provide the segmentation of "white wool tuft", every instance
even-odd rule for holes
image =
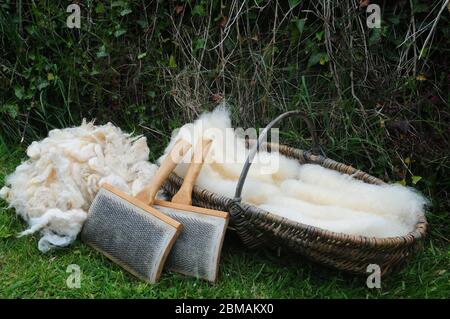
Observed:
[[[337,232],[350,234],[381,237],[402,236],[413,230],[415,224],[423,214],[427,200],[413,189],[398,185],[373,185],[365,183],[348,175],[313,164],[302,164],[278,153],[270,153],[261,151],[256,156],[245,182],[242,194],[243,201],[250,203],[277,215],[302,223]],[[248,152],[242,139],[236,134],[226,129],[231,127],[230,112],[222,106],[210,113],[202,114],[195,122],[187,124],[174,134],[165,154],[181,138],[195,144],[201,136],[213,139],[210,152],[198,178],[196,184],[210,191],[229,197],[233,197],[238,179]],[[188,163],[180,163],[174,172],[184,178]],[[214,134],[207,130],[215,127]]]
[[[19,235],[27,235],[40,231],[42,236],[37,247],[44,252],[55,247],[66,246],[73,242],[80,231],[85,220],[90,205],[101,185],[106,182],[129,194],[136,195],[151,179],[156,171],[157,166],[148,162],[149,149],[144,136],[132,137],[110,123],[100,126],[84,121],[80,127],[50,130],[47,138],[29,145],[27,152],[29,159],[18,166],[14,172],[6,178],[6,186],[0,190],[0,197],[6,200],[28,224],[29,228]]]

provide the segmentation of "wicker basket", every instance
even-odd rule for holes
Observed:
[[[312,123],[308,120],[305,114],[299,111],[291,111],[281,115],[270,123],[261,134],[257,142],[251,140],[247,146],[252,147],[238,182],[234,199],[210,192],[195,186],[193,193],[193,203],[198,206],[230,212],[230,225],[238,234],[244,244],[251,249],[263,246],[278,249],[286,248],[321,264],[352,273],[357,274],[366,274],[368,264],[376,264],[380,266],[382,274],[386,274],[400,268],[422,244],[427,230],[427,222],[425,217],[417,223],[414,230],[404,236],[384,238],[357,236],[334,232],[292,221],[246,203],[242,203],[240,198],[243,185],[253,158],[258,148],[265,148],[269,151],[276,151],[290,158],[296,159],[301,163],[312,163],[347,174],[353,174],[355,178],[370,184],[385,184],[381,180],[366,173],[344,164],[337,162],[322,155],[315,155],[311,152],[293,148],[284,145],[267,143],[259,145],[263,140],[268,131],[282,119],[294,115],[301,116],[307,123],[313,139],[313,149],[316,153],[321,150],[318,143]],[[183,181],[179,176],[172,174],[163,186],[166,192],[171,196],[176,193]]]

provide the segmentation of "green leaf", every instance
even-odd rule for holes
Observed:
[[[323,37],[324,31],[319,31],[321,32],[317,32],[315,35],[315,36],[317,40],[318,41],[320,42],[321,41]]]
[[[289,5],[291,9],[297,6],[300,2],[300,0],[288,0]]]
[[[47,80],[50,81],[54,80],[55,78],[55,77],[53,73],[48,73],[47,76]]]
[[[412,176],[412,182],[415,186],[422,178],[421,176]]]
[[[326,53],[320,52],[319,53],[313,54],[310,56],[307,64],[308,67],[311,67],[319,63],[323,65],[324,64],[329,60],[328,56]]]
[[[123,16],[130,14],[132,11],[132,10],[128,8],[123,10],[120,12],[120,15]]]
[[[380,41],[382,33],[381,35],[381,31],[382,32],[381,28],[374,28],[370,30],[369,43],[370,44],[374,44]]]
[[[15,96],[20,100],[22,100],[24,97],[24,88],[22,87],[16,86],[14,90],[15,90]]]
[[[19,108],[17,104],[5,104],[0,107],[0,113],[5,113],[7,114],[14,119],[15,118],[16,118],[19,112]]]
[[[125,7],[126,5],[127,4],[123,1],[119,0],[117,1],[113,1],[111,4],[111,8],[116,7]]]
[[[40,82],[37,86],[37,88],[39,91],[43,89],[49,85],[49,82],[44,80],[45,81]]]
[[[147,94],[149,97],[154,98],[156,95],[157,94],[153,91],[148,91]]]
[[[144,52],[145,53],[141,53],[136,57],[139,59],[145,58],[144,57],[148,54]]]
[[[94,67],[92,71],[90,73],[91,76],[94,76],[101,73],[99,70]]]
[[[176,68],[177,66],[177,64],[173,55],[171,55],[169,59],[169,67],[172,68]]]
[[[99,58],[108,56],[109,54],[110,53],[106,52],[106,48],[105,45],[102,45],[99,50],[96,54],[97,58],[98,56]]]
[[[202,38],[198,38],[193,41],[193,48],[194,52],[195,52],[201,49],[205,48],[206,43],[206,39]]]
[[[195,16],[206,16],[206,12],[202,4],[196,4],[192,10],[192,15]]]
[[[101,14],[105,12],[105,8],[103,4],[104,3],[101,3],[97,4],[97,5],[95,9],[95,12]]]
[[[148,23],[147,20],[138,20],[136,21],[139,26],[144,29],[148,27]]]
[[[116,30],[114,33],[114,35],[116,38],[119,37],[127,32],[127,30],[125,29],[118,29],[120,30]]]
[[[24,99],[29,100],[27,99],[31,99],[34,95],[34,89],[29,89],[31,90],[27,90],[26,95],[25,94]]]
[[[303,19],[299,19],[297,18],[293,20],[294,23],[300,34],[302,34],[304,30],[306,20],[305,18]]]

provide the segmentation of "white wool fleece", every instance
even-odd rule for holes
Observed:
[[[84,222],[90,205],[102,183],[106,182],[131,195],[136,195],[151,179],[156,171],[157,166],[148,162],[149,150],[144,136],[132,137],[110,123],[100,126],[84,121],[80,127],[50,130],[48,137],[38,142],[33,142],[27,149],[28,160],[19,165],[13,173],[6,178],[6,186],[0,190],[0,196],[7,201],[28,224],[29,228],[19,235],[27,235],[40,231],[42,236],[38,245],[39,250],[45,252],[55,247],[67,246],[74,241]]]
[[[259,151],[250,169],[243,188],[242,200],[278,215],[302,223],[337,232],[358,235],[381,237],[402,236],[413,230],[415,224],[423,214],[427,200],[413,189],[399,185],[374,185],[365,183],[348,175],[313,164],[304,164],[275,152],[271,153]],[[230,112],[222,105],[210,113],[202,114],[195,122],[187,124],[173,134],[172,139],[165,152],[166,155],[178,139],[182,138],[195,145],[201,136],[213,140],[208,156],[196,182],[201,187],[213,192],[233,198],[238,179],[248,152],[242,139],[227,128],[231,128]],[[177,166],[175,171],[181,178],[185,176],[188,164],[184,162]]]

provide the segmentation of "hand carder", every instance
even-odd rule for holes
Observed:
[[[108,184],[103,184],[90,207],[88,217],[84,225],[81,235],[82,240],[134,275],[150,283],[156,283],[160,276],[169,252],[180,233],[183,225],[150,206]],[[187,142],[180,140],[163,162],[151,182],[145,189],[156,189],[155,196],[161,185],[161,178],[172,171],[191,145]]]
[[[165,268],[187,275],[193,276],[215,282],[217,278],[221,251],[225,233],[228,224],[229,216],[227,212],[213,210],[192,206],[192,191],[196,180],[200,172],[202,165],[211,145],[212,140],[205,140],[199,142],[193,153],[192,159],[182,185],[170,202],[158,200],[154,200],[154,207],[160,211],[181,223],[183,226],[183,230],[174,245],[167,259]]]

